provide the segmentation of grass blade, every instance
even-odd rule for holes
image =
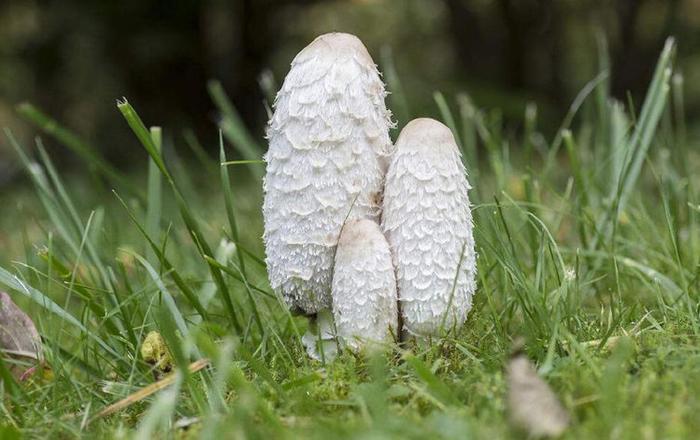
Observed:
[[[213,258],[214,254],[207,243],[190,210],[186,201],[182,195],[157,148],[153,142],[151,137],[137,113],[127,101],[123,100],[117,104],[127,122],[169,183],[174,193],[178,207],[189,234],[203,257],[207,256]],[[220,271],[215,265],[207,264],[225,305],[233,326],[238,333],[242,334],[242,327],[227,286]]]
[[[139,198],[143,199],[143,193],[139,188],[125,177],[99,154],[97,149],[91,146],[30,103],[24,102],[17,105],[17,112],[23,117],[37,126],[43,131],[55,139],[75,153],[86,163],[92,168],[97,169],[111,181],[116,184],[127,189],[131,193]]]
[[[152,237],[158,237],[160,230],[160,225],[162,206],[162,189],[161,174],[156,164],[151,157],[149,160],[147,188],[147,207],[145,229],[148,235]],[[160,153],[162,149],[162,135],[160,127],[152,127],[150,133],[156,150]],[[154,262],[155,254],[151,249],[148,253],[150,262]]]
[[[252,161],[259,160],[263,150],[261,146],[257,144],[243,123],[237,111],[227,96],[220,82],[212,80],[208,84],[208,88],[210,96],[221,113],[220,128],[227,139],[236,149],[245,160]],[[250,162],[249,168],[252,174],[258,179],[262,178],[263,174],[261,167],[255,166]]]

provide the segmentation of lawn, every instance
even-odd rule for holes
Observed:
[[[507,130],[498,109],[477,108],[465,93],[453,97],[435,93],[435,106],[457,138],[469,176],[478,255],[478,287],[467,323],[458,333],[426,343],[409,342],[368,358],[343,352],[333,363],[308,360],[300,339],[307,326],[306,318],[291,316],[267,283],[262,244],[261,181],[265,141],[248,134],[217,82],[209,90],[221,113],[220,156],[209,158],[194,138],[147,127],[164,121],[141,121],[137,102],[119,101],[114,115],[130,126],[135,135],[122,142],[140,144],[143,173],[124,174],[107,163],[92,146],[28,103],[17,108],[42,137],[34,144],[17,140],[8,129],[3,141],[12,144],[34,190],[1,195],[8,212],[3,216],[1,286],[35,321],[43,342],[43,364],[31,377],[15,380],[8,370],[21,360],[3,357],[0,438],[520,438],[526,435],[508,424],[506,367],[515,338],[524,337],[525,351],[571,415],[571,425],[562,438],[688,438],[700,431],[700,291],[698,284],[700,245],[698,179],[692,172],[700,163],[700,156],[683,112],[683,76],[673,71],[674,44],[670,39],[661,54],[644,103],[613,101],[604,59],[599,74],[583,87],[553,137],[539,132],[536,106],[526,107],[520,130]],[[145,337],[154,329],[163,336],[175,373],[157,372],[140,354]],[[389,102],[401,125],[415,115],[402,98],[400,78],[388,71]],[[62,175],[42,146],[45,141],[82,163],[77,172]],[[153,390],[157,376],[168,384],[140,400],[133,393]],[[108,406],[131,395],[122,408]]]

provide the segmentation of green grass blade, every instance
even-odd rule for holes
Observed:
[[[219,167],[214,159],[207,153],[194,132],[190,129],[183,130],[183,137],[187,145],[193,153],[196,156],[202,167],[213,170]]]
[[[134,109],[125,98],[117,102],[117,107],[121,112],[128,124],[143,146],[155,164],[169,183],[173,184],[173,179],[164,162],[160,151],[154,142],[151,134]]]
[[[221,131],[219,136],[220,154],[220,163],[221,161],[220,174],[228,222],[229,222],[230,232],[236,246],[236,250],[239,264],[242,276],[246,278],[245,262],[242,251],[240,248],[240,241],[234,206],[234,201],[230,178],[228,171],[228,167],[225,165],[226,161],[226,157]]]
[[[80,321],[41,292],[34,288],[23,282],[16,276],[12,274],[3,268],[0,268],[0,283],[13,290],[29,298],[46,310],[58,317],[63,321],[73,326],[86,336],[94,341],[106,351],[114,356],[118,359],[121,359],[121,355],[94,332],[86,328]]]
[[[31,104],[26,102],[18,104],[17,109],[18,114],[37,126],[43,131],[67,147],[81,158],[86,164],[98,170],[112,182],[126,189],[131,193],[139,198],[143,199],[143,193],[139,188],[125,177],[99,154],[97,149],[90,145],[66,128]]]
[[[160,224],[162,208],[162,187],[161,174],[156,163],[151,157],[149,161],[147,187],[147,210],[146,215],[145,230],[149,237],[158,237],[160,230]],[[162,147],[162,135],[160,127],[151,127],[150,134],[156,150],[160,154]],[[154,262],[155,254],[152,250],[148,250],[149,261]]]
[[[464,152],[464,157],[465,167],[471,183],[474,188],[479,179],[479,164],[477,124],[477,111],[467,93],[462,93],[457,96],[457,101],[462,129],[461,135]]]
[[[669,83],[672,75],[672,63],[675,46],[674,39],[668,39],[660,56],[639,117],[635,125],[635,129],[624,147],[624,164],[618,187],[612,189],[608,199],[614,201],[613,206],[602,215],[597,224],[598,233],[591,242],[591,249],[595,249],[600,239],[607,240],[612,229],[611,220],[615,220],[619,214],[624,211],[627,201],[635,189],[642,166],[652,142],[661,116],[666,105],[670,87]]]
[[[168,273],[185,297],[205,321],[209,320],[209,314],[203,306],[194,292],[186,283],[165,255],[161,249],[148,234],[144,228],[138,221],[122,198],[115,192],[115,195],[126,211],[133,223],[148,243],[152,251],[158,258],[164,270]]]
[[[179,309],[175,301],[161,278],[152,266],[148,262],[145,258],[137,254],[132,254],[146,270],[149,275],[161,293],[164,303],[173,319],[174,322],[182,336],[187,339],[190,339],[190,334],[189,329],[182,314]],[[195,346],[194,351],[197,358],[202,358],[201,354]]]
[[[241,119],[237,111],[226,94],[220,82],[212,80],[208,84],[208,88],[210,96],[221,113],[220,127],[227,140],[232,144],[245,160],[254,161],[260,159],[263,149],[253,138]],[[250,171],[259,180],[263,175],[263,170],[251,162]]]
[[[173,190],[180,213],[189,234],[202,256],[215,257],[212,251],[207,243],[184,198],[151,138],[145,126],[136,112],[128,101],[124,100],[118,103],[118,107],[128,123],[167,180]],[[233,326],[238,333],[242,333],[242,327],[227,286],[219,269],[215,266],[208,264],[210,271],[225,305]]]

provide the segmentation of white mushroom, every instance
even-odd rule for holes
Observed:
[[[332,284],[333,312],[337,335],[352,351],[360,351],[365,347],[374,348],[392,340],[392,336],[396,334],[398,318],[396,284],[389,246],[377,223],[364,219],[348,222],[343,228],[337,248]]]
[[[320,36],[297,55],[277,97],[268,129],[269,149],[266,155],[267,171],[264,183],[265,198],[263,209],[265,227],[264,238],[270,283],[293,311],[311,314],[331,307],[330,288],[334,254],[342,224],[348,219],[361,218],[378,219],[386,159],[392,148],[388,132],[391,125],[390,114],[384,105],[385,90],[374,62],[359,39],[350,34],[333,33]]]
[[[466,319],[475,289],[476,257],[472,229],[472,216],[467,192],[470,188],[454,137],[446,126],[432,119],[420,118],[410,122],[400,133],[386,179],[382,225],[391,248],[397,279],[399,306],[405,330],[414,335],[430,336],[461,326]]]

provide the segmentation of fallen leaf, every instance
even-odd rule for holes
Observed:
[[[42,345],[40,336],[31,318],[27,315],[15,304],[7,293],[0,291],[0,348],[3,358],[16,378],[23,380],[35,372],[37,366],[42,360]]]
[[[524,431],[531,437],[539,438],[544,437],[556,437],[562,434],[569,425],[570,421],[569,415],[547,383],[539,376],[532,362],[528,359],[523,351],[518,349],[511,358],[507,367],[508,403],[510,421],[516,428]]]

